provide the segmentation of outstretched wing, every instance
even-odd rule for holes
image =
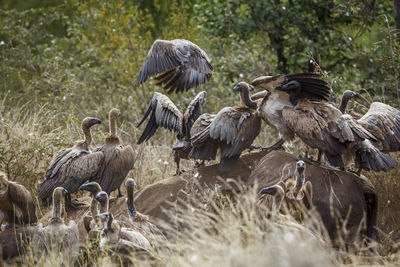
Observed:
[[[191,101],[186,110],[183,116],[183,124],[182,126],[183,134],[190,138],[190,131],[194,123],[199,117],[202,113],[202,107],[205,101],[205,98],[207,94],[205,91],[201,91],[203,92],[198,93],[195,98]]]
[[[102,152],[98,152],[90,153],[86,150],[82,150],[72,149],[70,153],[74,156],[65,155],[69,158],[66,160],[60,160],[64,163],[58,168],[57,174],[56,172],[52,177],[45,180],[41,185],[38,192],[39,199],[46,199],[51,197],[53,191],[56,187],[60,186],[64,188],[70,193],[74,192],[86,181],[90,179],[94,178],[101,168],[104,160],[104,156]]]
[[[394,152],[400,150],[400,111],[390,106],[383,103],[377,102],[371,103],[371,105],[367,113],[362,117],[358,121],[361,125],[371,133],[377,140],[373,143],[377,148],[383,152]]]
[[[328,101],[332,92],[332,91],[327,82],[321,79],[321,75],[309,73],[298,73],[296,74],[292,74],[286,75],[287,81],[286,83],[293,81],[299,82],[301,86],[301,92],[297,96],[297,100],[304,98],[319,100],[323,100]]]
[[[140,144],[145,141],[151,138],[155,133],[158,127],[162,127],[170,130],[180,134],[182,133],[182,120],[183,116],[172,101],[166,96],[160,93],[155,92],[153,97],[147,110],[143,118],[138,125],[138,128],[150,114],[150,118],[144,130],[137,143]]]
[[[163,85],[165,90],[169,89],[168,93],[175,91],[178,93],[203,84],[211,78],[213,71],[210,61],[206,53],[199,47],[195,44],[189,41],[181,39],[169,40],[156,40],[151,47],[141,70],[139,73],[137,82],[140,84],[144,83],[148,78],[150,76],[157,74],[164,73],[157,77],[158,82],[157,85]]]
[[[35,207],[33,199],[30,192],[22,185],[18,183],[13,182],[9,182],[8,185],[8,195],[12,201],[14,205],[16,205],[22,213],[22,218],[23,222],[30,224],[37,222],[36,210]]]

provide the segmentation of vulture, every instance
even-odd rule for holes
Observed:
[[[0,227],[3,220],[7,222],[6,228],[13,228],[14,224],[31,224],[37,222],[36,211],[33,199],[29,191],[22,185],[16,182],[8,181],[6,173],[0,171],[0,218],[3,218],[0,221]]]
[[[304,98],[297,101],[294,107],[284,107],[282,111],[282,117],[285,125],[293,132],[305,143],[311,147],[319,149],[319,151],[324,153],[329,164],[342,169],[349,168],[351,163],[355,160],[355,165],[359,172],[363,169],[369,171],[389,171],[397,166],[397,161],[385,153],[400,151],[400,111],[385,104],[377,102],[372,103],[367,113],[356,121],[351,115],[344,114],[334,106],[326,102],[316,101]],[[277,89],[286,93],[291,97],[301,90],[302,85],[294,80]]]
[[[180,165],[180,159],[189,159],[189,154],[192,148],[190,141],[190,131],[195,122],[202,113],[202,108],[204,104],[207,93],[204,90],[196,95],[196,96],[188,105],[184,114],[183,115],[169,98],[161,93],[155,92],[147,110],[143,118],[138,125],[139,128],[150,114],[150,117],[144,130],[137,143],[139,144],[150,139],[155,133],[159,126],[177,133],[177,137],[173,148],[174,156],[177,168],[176,175],[180,174],[179,163]]]
[[[157,85],[161,86],[170,93],[174,92],[179,93],[201,85],[207,82],[211,77],[213,73],[213,69],[208,56],[202,49],[195,44],[189,41],[181,39],[176,39],[174,40],[156,40],[150,49],[143,65],[138,75],[137,83],[140,85],[145,82],[149,77],[157,74],[161,74],[156,77]]]
[[[232,170],[242,151],[250,147],[252,143],[259,133],[261,128],[261,121],[257,112],[257,103],[252,101],[249,96],[249,91],[254,89],[254,87],[244,82],[239,82],[233,89],[234,93],[239,91],[242,105],[237,107],[225,107],[216,115],[205,129],[199,133],[191,137],[192,145],[197,148],[203,146],[204,142],[210,143],[214,142],[217,146],[213,148],[219,147],[221,152],[221,158],[219,168],[220,172],[228,172]],[[215,158],[216,149],[205,147],[210,153],[204,153],[201,151],[197,154],[203,156],[195,159],[203,160],[207,160],[211,158]],[[197,156],[193,152],[192,156]]]
[[[68,194],[67,190],[61,187],[54,188],[52,199],[53,203],[52,212],[53,214],[47,226],[43,227],[41,223],[38,225],[33,238],[34,243],[34,248],[39,252],[46,250],[52,250],[55,248],[59,251],[64,251],[68,248],[76,252],[79,247],[79,233],[77,224],[72,220],[69,221],[69,226],[65,225],[63,219],[61,218],[62,204],[62,198]]]
[[[38,197],[42,200],[42,204],[46,206],[51,199],[52,193],[56,187],[64,187],[68,192],[70,194],[76,191],[84,182],[95,178],[104,160],[104,155],[100,152],[91,153],[90,149],[89,149],[91,141],[91,133],[90,129],[93,125],[100,124],[101,120],[89,117],[84,119],[82,122],[82,129],[85,139],[81,141],[77,141],[72,148],[69,148],[59,151],[52,161],[45,175],[46,180],[41,184],[38,193]],[[67,199],[66,205],[71,206],[70,195],[68,195]]]
[[[276,149],[281,148],[284,142],[291,141],[295,138],[295,133],[283,122],[282,112],[284,107],[292,107],[301,99],[310,99],[323,101],[328,100],[331,93],[331,90],[326,82],[320,79],[320,75],[308,73],[298,73],[286,75],[282,74],[273,76],[261,76],[252,81],[252,85],[261,87],[265,89],[268,93],[258,93],[252,96],[252,99],[263,98],[261,102],[258,106],[258,112],[260,117],[270,126],[276,129],[279,133],[280,139],[268,149]],[[278,89],[286,84],[293,81],[296,81],[302,85],[301,89],[294,95],[289,95]]]
[[[143,235],[136,231],[132,229],[125,227],[121,227],[118,221],[114,220],[114,218],[112,214],[108,212],[104,213],[101,213],[96,216],[102,223],[103,227],[101,235],[102,237],[100,243],[100,247],[103,249],[107,247],[111,247],[116,246],[122,242],[126,242],[130,243],[134,247],[140,248],[144,250],[151,249],[150,243]]]
[[[284,213],[288,213],[297,220],[301,220],[303,216],[303,208],[312,209],[312,185],[310,181],[305,182],[304,171],[306,167],[305,161],[299,160],[296,164],[296,169],[293,176],[285,181],[281,181],[275,185],[261,189],[260,194],[261,195],[260,200],[264,200],[268,204],[268,208],[273,211],[283,211]],[[270,196],[269,200],[266,196]],[[283,207],[282,204],[286,204]]]
[[[118,197],[122,196],[120,189],[120,186],[131,169],[133,169],[135,160],[135,153],[133,149],[130,145],[123,146],[121,141],[117,134],[117,119],[121,114],[119,110],[114,108],[109,111],[109,129],[110,133],[106,136],[104,145],[96,149],[96,152],[100,153],[104,156],[104,160],[97,175],[94,180],[99,183],[103,191],[107,192],[109,194],[118,188]]]
[[[90,229],[95,229],[96,227],[96,223],[94,219],[97,214],[99,214],[100,204],[98,200],[96,198],[98,193],[101,192],[101,188],[99,184],[96,182],[92,182],[85,184],[81,185],[79,189],[83,191],[87,191],[90,192],[91,196],[91,201],[90,205],[89,214],[88,213],[84,215],[83,222],[85,228],[88,233],[89,233]]]

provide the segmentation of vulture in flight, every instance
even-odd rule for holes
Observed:
[[[294,133],[305,143],[310,147],[315,148],[324,153],[330,165],[341,168],[348,167],[355,159],[355,166],[360,170],[387,171],[397,166],[397,161],[392,158],[386,153],[400,150],[400,111],[385,104],[377,102],[372,103],[367,113],[358,120],[354,119],[351,115],[344,114],[338,109],[329,103],[306,98],[302,98],[291,102],[294,106],[285,106],[282,110],[281,117],[285,126]],[[288,95],[290,99],[296,99],[296,97],[302,89],[302,84],[297,81],[292,81],[278,88],[278,89]]]
[[[170,93],[174,92],[179,93],[194,87],[200,86],[208,81],[211,77],[213,72],[213,68],[210,62],[208,55],[197,45],[189,41],[182,39],[177,39],[173,40],[156,40],[150,49],[140,72],[139,71],[137,82],[139,85],[145,82],[151,76],[158,74],[155,78],[157,82],[157,85],[161,86]]]
[[[36,211],[33,199],[29,191],[22,185],[16,182],[8,181],[6,173],[0,171],[0,218],[7,222],[6,228],[13,228],[14,223],[19,224],[29,224],[36,223],[37,219],[36,215]],[[0,229],[2,222],[0,219]]]
[[[135,153],[133,149],[130,145],[123,146],[121,139],[117,135],[117,119],[121,114],[119,110],[114,108],[109,111],[109,129],[110,133],[106,136],[104,145],[96,149],[96,152],[100,153],[104,156],[104,160],[97,175],[94,180],[95,182],[99,183],[103,191],[107,192],[109,194],[118,188],[118,196],[122,196],[120,189],[120,186],[129,172],[129,171],[133,169],[135,160]]]
[[[207,93],[204,90],[196,95],[196,96],[188,105],[184,114],[182,114],[172,101],[166,96],[156,91],[143,118],[138,125],[138,128],[150,115],[150,117],[144,130],[137,143],[139,144],[150,139],[155,133],[159,126],[161,127],[177,133],[177,137],[174,145],[173,146],[174,156],[177,167],[176,174],[180,173],[179,165],[180,163],[180,159],[189,159],[189,152],[191,151],[192,147],[190,143],[190,131],[195,122],[202,113],[202,108],[204,104]]]
[[[295,136],[294,132],[283,122],[282,112],[284,107],[294,107],[300,99],[308,99],[324,101],[328,101],[329,97],[331,93],[331,89],[325,81],[321,80],[321,76],[317,74],[307,73],[288,74],[287,75],[281,74],[273,76],[261,76],[252,81],[252,85],[264,88],[267,92],[267,94],[260,92],[252,96],[252,100],[257,100],[258,97],[263,98],[258,107],[259,116],[270,126],[278,130],[280,138],[281,139],[268,149],[276,149],[281,147],[285,141],[292,141]],[[295,94],[289,95],[279,89],[283,86],[293,81],[301,84],[301,88]]]
[[[257,112],[257,103],[252,101],[249,96],[249,91],[254,89],[254,87],[244,82],[240,82],[232,89],[236,92],[239,92],[242,104],[240,107],[225,107],[215,116],[204,130],[192,136],[191,140],[193,146],[197,148],[203,147],[211,153],[197,153],[204,157],[195,159],[206,160],[211,158],[215,158],[216,150],[204,146],[204,142],[210,143],[214,142],[221,151],[221,157],[219,166],[219,170],[223,172],[228,172],[232,170],[240,156],[241,152],[251,146],[252,143],[259,133],[261,128],[261,121]],[[193,152],[192,156],[196,156]]]
[[[90,128],[94,125],[102,123],[100,119],[87,117],[82,122],[82,129],[85,139],[81,141],[77,141],[72,148],[63,149],[54,157],[45,175],[46,179],[40,186],[38,192],[38,196],[42,201],[43,205],[47,205],[51,199],[54,189],[60,186],[64,188],[68,191],[68,200],[66,205],[71,207],[70,194],[78,190],[80,186],[88,180],[94,179],[104,161],[104,156],[102,153],[98,152],[91,153],[90,148],[91,140],[92,140]]]

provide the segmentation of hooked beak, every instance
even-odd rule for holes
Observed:
[[[267,188],[264,188],[258,193],[262,195],[268,194],[271,195],[275,195],[277,191],[277,188],[275,187],[265,187]]]
[[[63,195],[67,195],[69,193],[64,187],[62,190]]]
[[[184,149],[189,147],[189,142],[188,142],[184,140],[182,140],[178,138],[176,138],[176,140],[173,146],[173,150],[179,150]]]
[[[249,83],[249,87],[250,91],[254,91],[254,86],[250,84]]]
[[[91,118],[89,122],[90,126],[92,126],[96,124],[101,124],[101,120],[97,118]]]

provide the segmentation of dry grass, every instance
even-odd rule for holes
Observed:
[[[381,255],[366,256],[362,253],[352,254],[323,245],[301,226],[292,227],[269,220],[264,216],[259,216],[259,210],[255,203],[255,193],[251,191],[239,197],[240,201],[232,201],[217,192],[210,208],[189,207],[189,212],[177,212],[176,217],[177,225],[169,226],[168,236],[169,242],[156,252],[158,260],[151,260],[147,257],[137,256],[135,261],[143,265],[192,266],[245,266],[249,265],[294,266],[327,266],[345,264],[356,266],[360,264],[391,265],[400,263],[397,251],[400,234],[400,187],[398,179],[400,168],[387,173],[367,174],[376,187],[379,197],[379,216],[378,225],[382,232],[383,246],[380,250]],[[0,168],[7,172],[11,180],[17,181],[25,185],[35,197],[39,182],[43,179],[46,168],[55,152],[65,147],[71,146],[75,140],[82,138],[79,130],[81,118],[73,115],[65,114],[56,114],[45,106],[33,110],[24,106],[2,112],[0,132]],[[139,189],[146,185],[172,176],[175,172],[175,166],[170,148],[175,136],[162,130],[149,143],[139,146],[135,144],[140,131],[134,127],[135,122],[121,121],[120,135],[126,144],[131,144],[138,153],[138,158],[134,168],[128,176],[136,178]],[[38,258],[31,253],[22,260],[22,265],[58,266],[71,264],[68,255],[53,253],[49,256]],[[90,250],[89,258],[80,264],[91,262],[94,266],[104,266],[114,264],[109,255],[86,246],[84,250]],[[276,133],[271,133],[265,126],[255,145],[267,146],[273,143],[277,137]],[[103,119],[103,124],[93,130],[94,146],[100,145],[107,131],[108,121]],[[290,151],[302,152],[300,146],[296,142],[286,147]],[[182,167],[188,169],[193,166],[193,162],[182,160]]]

